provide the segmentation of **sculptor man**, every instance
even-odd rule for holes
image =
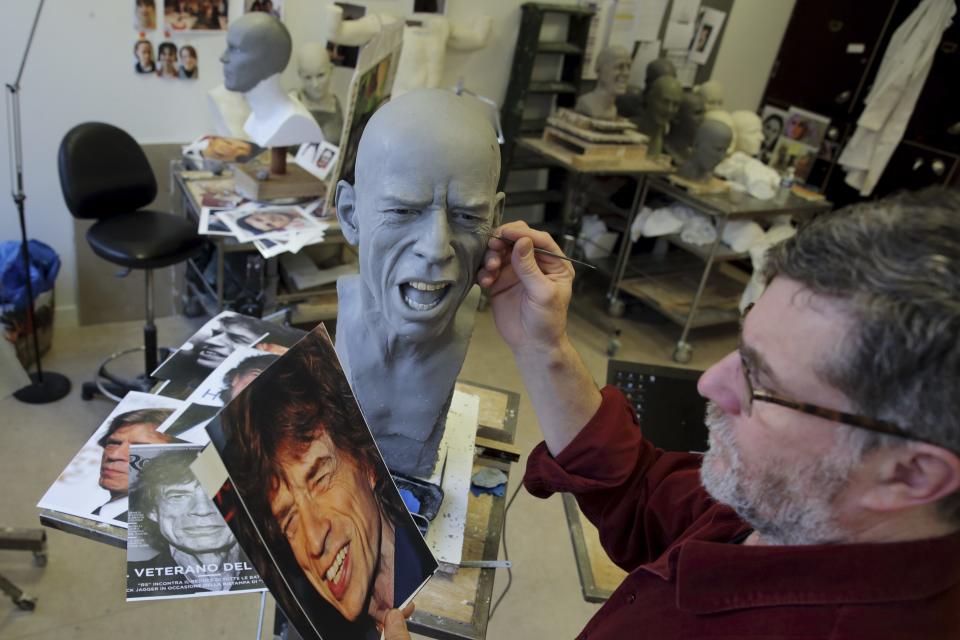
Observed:
[[[432,472],[454,384],[464,358],[476,308],[476,297],[470,295],[492,229],[500,220],[505,195],[496,191],[501,158],[494,130],[482,112],[464,98],[442,90],[426,89],[410,92],[386,104],[372,116],[360,140],[354,185],[341,181],[337,188],[337,212],[346,240],[359,248],[360,274],[339,279],[337,350],[369,425],[391,470],[426,476]]]

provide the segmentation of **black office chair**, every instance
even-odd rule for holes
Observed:
[[[86,233],[87,242],[98,256],[125,268],[118,276],[125,276],[133,269],[144,269],[146,285],[146,320],[144,328],[144,345],[112,354],[100,365],[95,382],[82,384],[82,399],[91,399],[97,391],[117,401],[131,389],[148,390],[153,381],[148,377],[158,364],[157,338],[154,322],[153,287],[153,269],[166,267],[188,259],[200,251],[204,242],[196,231],[196,225],[183,217],[142,208],[152,202],[157,193],[157,182],[145,154],[137,142],[126,132],[110,124],[91,122],[77,125],[64,136],[59,151],[59,172],[62,191],[68,208],[75,218],[98,220]],[[107,371],[107,365],[119,356],[141,349],[145,351],[145,372],[134,381],[125,380]]]

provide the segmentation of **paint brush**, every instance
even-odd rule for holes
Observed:
[[[562,254],[546,250],[538,247],[533,247],[534,252],[560,259],[592,269],[598,269],[595,266],[588,263],[571,258]],[[512,247],[516,242],[491,233],[489,237],[497,239],[502,241]]]

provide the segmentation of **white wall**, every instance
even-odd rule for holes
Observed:
[[[796,0],[735,0],[724,32],[722,44],[717,54],[711,78],[719,81],[725,86],[725,108],[730,111],[740,109],[757,110]]]
[[[55,247],[64,262],[57,286],[58,314],[70,317],[76,304],[74,228],[60,191],[56,165],[57,149],[64,134],[75,124],[90,120],[106,121],[126,129],[142,143],[185,142],[212,130],[205,99],[206,91],[222,81],[219,62],[225,39],[222,33],[178,35],[171,40],[198,48],[201,79],[195,82],[137,76],[133,71],[132,46],[138,35],[132,28],[132,0],[47,0],[22,83],[23,134],[29,235]],[[713,76],[725,84],[728,108],[756,109],[795,0],[736,0],[717,59]],[[462,75],[471,90],[501,102],[508,82],[520,16],[520,0],[447,0],[447,15],[461,21],[483,14],[493,17],[492,39],[485,49],[473,52],[448,51],[443,84],[451,87]],[[4,2],[4,16],[0,26],[3,54],[0,58],[0,81],[13,81],[38,1]],[[320,38],[323,7],[331,0],[286,0],[285,22],[297,43]],[[10,198],[0,198],[0,240],[19,239],[15,209]],[[406,13],[413,0],[360,0],[371,12]],[[348,70],[338,70],[333,87],[343,96],[350,76]],[[164,39],[162,28],[147,34],[155,46]],[[230,0],[231,17],[239,17],[242,0]],[[0,176],[7,175],[8,155],[0,151]],[[289,86],[295,83],[294,64],[283,76]],[[0,132],[0,146],[7,148],[7,132]],[[576,0],[553,0],[573,5]]]

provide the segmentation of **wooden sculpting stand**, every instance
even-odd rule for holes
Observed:
[[[238,193],[246,198],[256,201],[291,199],[308,199],[322,197],[326,191],[324,183],[296,164],[288,165],[286,158],[286,148],[270,148],[270,166],[253,162],[235,165],[235,188]],[[258,178],[258,174],[267,169],[270,175],[265,179]]]
[[[709,181],[694,181],[681,177],[676,174],[671,174],[668,178],[671,182],[684,189],[691,194],[700,195],[725,193],[729,191],[730,187],[728,182],[712,175]]]
[[[542,145],[545,153],[559,157],[580,169],[588,169],[600,167],[616,167],[627,172],[649,170],[650,160],[647,156],[647,137],[637,132],[634,124],[624,118],[609,120],[591,118],[567,109],[559,109],[556,114],[548,118],[548,125],[543,132]]]

